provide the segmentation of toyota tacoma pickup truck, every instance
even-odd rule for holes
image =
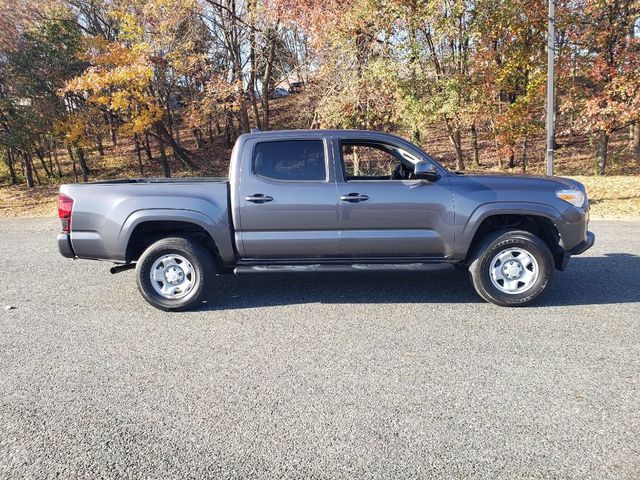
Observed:
[[[139,292],[153,306],[166,311],[187,310],[206,302],[209,292],[224,290],[224,274],[249,274],[375,271],[426,269],[428,264],[445,263],[468,270],[474,287],[482,298],[501,306],[524,306],[535,300],[547,289],[555,269],[563,270],[571,257],[592,247],[595,235],[588,231],[588,202],[584,185],[567,178],[461,173],[449,171],[420,148],[396,136],[379,132],[336,130],[254,132],[240,136],[232,151],[228,178],[137,179],[62,185],[57,203],[63,231],[57,238],[59,253],[68,258],[108,260],[115,263],[111,273],[135,267]]]

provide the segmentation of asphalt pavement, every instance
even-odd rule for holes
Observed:
[[[639,479],[640,467],[640,221],[593,221],[597,244],[554,277],[549,294],[535,307],[511,309],[484,303],[474,292],[466,274],[447,266],[420,273],[300,274],[223,278],[205,309],[171,315],[151,308],[137,292],[133,270],[111,276],[108,263],[63,259],[54,245],[59,222],[51,219],[0,219],[0,478],[377,478],[478,478]]]

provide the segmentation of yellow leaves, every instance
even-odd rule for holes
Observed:
[[[132,45],[118,42],[107,42],[97,39],[93,44],[91,61],[93,65],[82,74],[67,83],[65,92],[79,95],[85,98],[88,107],[98,107],[94,113],[96,117],[102,116],[100,110],[107,110],[117,115],[122,121],[121,130],[133,133],[142,133],[148,130],[157,122],[162,119],[163,112],[151,90],[154,73],[154,68],[147,56],[148,47],[144,43]],[[72,141],[76,141],[83,136],[83,128],[74,120],[70,120],[66,135]]]
[[[92,118],[96,115],[97,111],[90,109],[83,111],[77,111],[70,114],[63,118],[61,118],[54,124],[53,131],[56,137],[63,138],[66,144],[73,145],[90,147],[93,143],[96,134],[104,128],[103,124],[96,125]]]
[[[123,66],[144,63],[150,51],[149,47],[146,43],[142,42],[134,44],[129,44],[121,42],[107,42],[101,41],[95,43],[93,55],[90,59],[92,64],[96,66],[108,67]]]
[[[169,37],[179,26],[183,19],[187,17],[197,10],[197,0],[116,0],[109,16],[118,21],[119,29],[118,35],[120,40],[135,44],[140,43],[152,35],[156,44],[164,44],[163,37],[167,32]]]
[[[137,16],[130,10],[118,8],[111,11],[111,17],[118,21],[119,29],[119,36],[122,40],[133,41],[131,42],[141,41],[144,35],[144,28],[138,21]]]
[[[202,96],[198,99],[188,105],[183,117],[187,125],[191,127],[206,128],[209,124],[211,118],[223,110],[232,112],[236,112],[240,109],[239,101],[239,97],[242,93],[242,83],[234,81],[229,81],[222,76],[218,75],[212,75],[206,83]]]
[[[118,111],[124,111],[128,110],[131,106],[130,98],[134,97],[133,92],[123,91],[125,90],[121,90],[113,93],[111,97],[110,102],[107,104],[111,110]]]
[[[69,118],[66,123],[66,128],[65,137],[67,141],[71,144],[75,144],[81,141],[85,136],[86,126],[86,119],[81,115],[74,115]]]
[[[148,89],[153,76],[153,69],[148,65],[143,65],[120,66],[113,68],[90,68],[82,75],[73,79],[67,84],[66,91],[82,94],[88,94],[87,102],[108,106],[115,110],[126,109],[128,106],[125,98],[135,98],[141,100],[146,96],[144,92]]]
[[[127,129],[132,133],[142,134],[150,129],[152,125],[159,121],[163,115],[162,109],[157,104],[148,104],[146,109],[138,110],[135,115],[132,115],[130,120],[124,127],[125,131]]]
[[[101,36],[87,38],[84,59],[92,65],[80,75],[68,82],[62,92],[83,98],[88,109],[83,115],[85,126],[92,118],[101,120],[102,112],[109,111],[119,119],[119,128],[126,133],[143,133],[163,118],[164,110],[160,104],[163,100],[154,91],[154,82],[164,80],[155,76],[162,68],[170,65],[175,74],[186,74],[191,71],[196,72],[207,64],[203,54],[193,53],[194,47],[188,34],[181,37],[185,42],[176,42],[176,35],[184,28],[185,20],[192,17],[197,8],[197,0],[111,0],[108,10],[108,17],[118,25],[117,41],[108,40]],[[65,127],[65,135],[74,141],[87,134],[80,121],[74,116]]]

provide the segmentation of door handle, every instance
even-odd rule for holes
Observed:
[[[260,204],[273,201],[273,197],[259,193],[252,195],[244,197],[246,201]]]
[[[344,195],[340,196],[340,200],[346,202],[355,203],[368,200],[370,198],[366,195],[365,195],[357,193],[351,193]]]

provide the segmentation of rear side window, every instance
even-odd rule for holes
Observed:
[[[255,145],[253,160],[253,170],[254,174],[277,180],[326,180],[326,171],[323,140],[293,140],[291,141],[276,141],[259,143]]]

